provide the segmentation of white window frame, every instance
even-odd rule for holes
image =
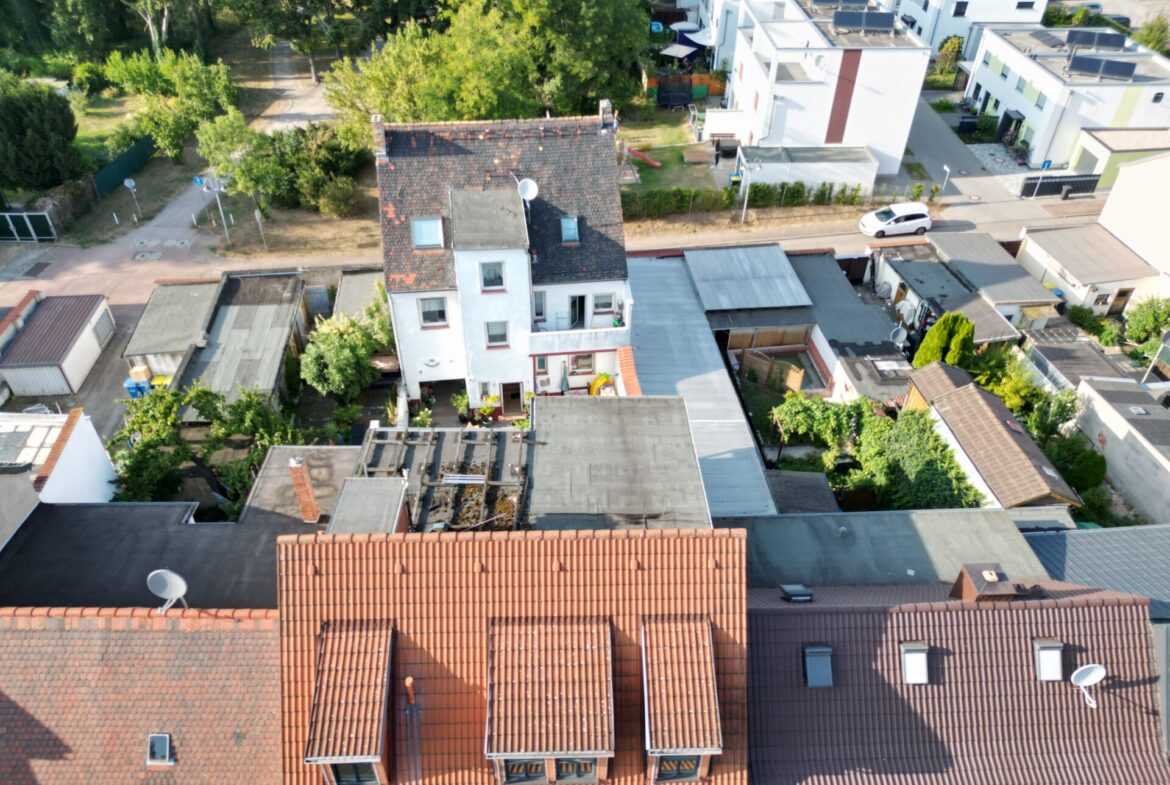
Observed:
[[[562,244],[569,244],[580,243],[580,232],[579,217],[575,215],[564,215],[560,217],[561,229],[561,240]],[[572,237],[569,237],[566,231],[566,226],[572,226]]]
[[[487,347],[505,347],[509,345],[508,334],[508,323],[505,319],[504,321],[497,321],[485,322],[485,339]],[[503,341],[492,342],[491,337],[491,325],[504,325],[504,336]]]
[[[1038,109],[1043,110],[1046,105],[1046,97],[1043,92],[1038,92],[1037,99],[1036,97],[1035,105]]]
[[[442,249],[444,245],[442,218],[437,216],[430,216],[411,219],[412,248],[420,250]],[[436,222],[438,226],[438,233],[437,244],[428,243],[424,244],[419,244],[419,234],[415,229],[425,224],[431,224]]]
[[[441,297],[429,297],[418,299],[419,317],[420,326],[429,327],[448,326],[449,324],[447,313],[447,309],[446,296]],[[426,312],[424,309],[423,304],[429,301],[432,302],[437,300],[442,302],[443,317],[442,321],[434,321],[428,322],[426,319]]]
[[[595,373],[596,364],[594,353],[582,353],[570,355],[569,375],[585,375]],[[577,359],[587,357],[589,357],[588,368],[584,369],[579,368],[577,364]]]
[[[547,306],[546,299],[546,292],[542,290],[535,290],[533,294],[533,317],[534,321],[546,321],[546,310]]]
[[[593,294],[593,314],[605,314],[614,312],[616,299],[613,293]],[[598,308],[598,297],[609,297],[609,306],[606,308]]]
[[[490,292],[506,291],[506,284],[505,265],[503,261],[488,261],[480,263],[480,275],[481,291]],[[485,279],[485,270],[490,265],[498,265],[500,272],[500,284],[497,286],[488,286]]]
[[[1027,80],[1022,76],[1018,76],[1016,86],[1015,88],[1017,92],[1023,93],[1025,89],[1027,84]]]
[[[534,367],[537,375],[548,375],[548,357],[544,355],[534,357],[535,362]]]

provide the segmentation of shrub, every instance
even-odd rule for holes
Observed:
[[[106,153],[111,160],[122,154],[142,138],[145,134],[136,118],[132,118],[117,126],[105,142]]]
[[[1100,330],[1097,337],[1101,344],[1108,346],[1119,346],[1123,338],[1124,332],[1123,326],[1115,320],[1111,319],[1102,319],[1100,322]]]
[[[923,195],[925,188],[924,184],[921,182],[915,182],[910,191],[910,199],[917,202],[922,200]]]
[[[83,62],[73,67],[70,81],[73,88],[90,96],[97,94],[109,85],[103,67],[97,64],[88,62]]]
[[[956,104],[951,100],[944,98],[934,100],[929,104],[936,112],[943,113],[952,113],[956,111]]]
[[[989,137],[993,136],[997,128],[998,120],[993,114],[981,114],[976,121],[976,129],[978,134],[985,137]]]
[[[78,59],[72,54],[60,52],[50,52],[44,54],[34,65],[30,73],[35,76],[49,77],[54,79],[69,80]]]
[[[807,200],[808,187],[802,182],[794,182],[787,184],[783,191],[783,197],[782,206],[798,206],[806,204]]]
[[[1107,469],[1105,456],[1094,451],[1088,438],[1081,433],[1068,437],[1053,438],[1044,449],[1045,453],[1071,487],[1079,493],[1097,487],[1103,482]]]
[[[825,205],[830,204],[833,190],[833,184],[822,182],[818,187],[812,199],[813,203],[817,205]]]
[[[120,87],[124,92],[137,95],[159,95],[169,92],[167,82],[158,65],[146,50],[126,56],[116,51],[109,56],[104,67],[105,76],[108,81]]]
[[[430,427],[433,420],[432,410],[429,408],[422,408],[410,417],[409,423],[411,427]]]
[[[1162,334],[1170,325],[1170,299],[1158,297],[1153,297],[1144,300],[1129,309],[1125,317],[1126,321],[1126,331],[1130,340],[1136,343],[1143,343],[1152,339],[1160,339]]]
[[[931,183],[928,198],[928,202],[933,203],[938,199],[941,190],[941,186],[937,183]]]
[[[90,96],[82,90],[69,90],[67,93],[67,98],[71,109],[75,117],[83,116],[89,113],[91,103]]]
[[[355,212],[357,204],[357,191],[355,182],[352,177],[340,176],[331,179],[322,190],[318,203],[319,209],[322,214],[332,218],[347,218]]]

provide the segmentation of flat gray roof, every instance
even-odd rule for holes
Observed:
[[[183,375],[183,386],[198,381],[232,401],[238,397],[240,389],[255,389],[269,394],[274,391],[283,368],[284,351],[292,333],[303,287],[300,277],[295,274],[229,276],[224,285],[206,346],[195,354]]]
[[[1137,152],[1170,150],[1170,128],[1098,128],[1096,129],[1084,129],[1083,132],[1094,138],[1107,148],[1115,152]]]
[[[381,269],[365,271],[343,271],[337,291],[333,309],[333,315],[345,315],[359,319],[364,313],[365,309],[377,299],[377,284],[383,281],[384,274]]]
[[[710,311],[798,307],[811,305],[811,300],[779,245],[766,246],[742,247],[684,251],[684,258],[704,309]]]
[[[571,520],[583,515],[607,522],[586,528],[710,528],[710,516],[685,405],[679,397],[538,397],[533,403],[533,429],[535,444],[531,466],[530,517],[536,528],[558,528],[558,516],[567,516],[572,529]]]
[[[788,515],[753,518],[716,519],[719,528],[747,528],[748,588],[773,588],[792,583],[811,585],[880,585],[954,582],[963,563],[998,562],[1009,577],[1015,581],[1045,580],[1047,573],[1018,530],[1014,519],[1003,510],[966,509],[958,510],[898,511]]]
[[[753,147],[740,148],[746,162],[751,163],[791,163],[866,162],[876,163],[876,159],[866,147],[836,146],[812,147]]]
[[[322,516],[331,515],[345,481],[355,473],[361,448],[356,446],[277,446],[270,449],[256,478],[240,517],[240,524],[294,525],[306,533],[316,531],[316,527],[303,522],[289,472],[290,458],[301,457],[306,465]]]
[[[1101,381],[1093,379],[1084,379],[1081,387],[1087,386],[1106,402],[1126,421],[1129,426],[1156,450],[1166,457],[1170,457],[1170,410],[1166,409],[1148,392],[1140,384],[1134,383]],[[1152,482],[1165,481],[1164,479],[1150,478]],[[1142,413],[1134,412],[1134,408],[1141,409]]]
[[[344,481],[331,514],[327,532],[331,534],[390,533],[395,530],[407,487],[407,481],[401,477],[348,477]]]
[[[276,561],[276,537],[305,530],[304,524],[258,523],[186,523],[196,505],[188,503],[41,504],[33,511],[0,555],[0,604],[7,606],[105,607],[153,607],[164,603],[147,589],[146,576],[155,569],[171,569],[188,581],[187,602],[196,609],[277,608]]]
[[[1062,267],[1065,271],[1082,284],[1091,284],[1142,279],[1157,276],[1157,272],[1138,254],[1097,222],[1085,225],[1027,230],[1027,241],[1036,243]]]
[[[1150,616],[1155,621],[1170,622],[1170,524],[1034,533],[1025,534],[1025,538],[1053,579],[1120,591],[1150,598]]]
[[[204,336],[215,308],[220,281],[211,282],[156,285],[125,349],[122,356],[127,358],[155,354],[184,353]]]
[[[1064,321],[1055,323],[1049,322],[1045,329],[1024,331],[1030,342],[1034,363],[1041,365],[1045,363],[1062,378],[1068,387],[1076,388],[1083,377],[1130,378],[1131,372],[1114,364],[1088,335],[1079,328]]]
[[[952,270],[995,305],[1018,305],[1056,304],[1060,300],[1033,277],[989,234],[979,232],[933,233],[929,239],[940,254],[940,258],[950,266]]]
[[[680,395],[684,399],[711,515],[767,515],[775,512],[755,442],[683,259],[629,258],[630,286],[640,315],[634,320],[631,339],[641,388],[646,395]]]
[[[488,190],[464,190],[454,189],[450,192],[453,240],[453,248],[458,249],[527,249],[529,244],[523,201],[513,183],[509,183],[507,187]]]
[[[906,260],[887,257],[887,261],[905,283],[923,299],[931,301],[944,312],[957,311],[968,317],[975,326],[975,344],[1016,339],[1020,334],[995,308],[978,294],[969,290],[953,273],[937,260]],[[924,249],[929,246],[917,246]]]
[[[775,470],[766,470],[766,474],[778,514],[820,513],[839,512],[839,507],[826,477],[822,472]]]

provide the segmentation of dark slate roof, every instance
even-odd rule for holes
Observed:
[[[147,589],[146,575],[159,568],[173,569],[187,580],[189,589],[186,598],[192,608],[210,609],[275,608],[277,599],[275,541],[279,535],[314,530],[302,524],[186,523],[195,508],[192,503],[39,504],[0,554],[0,606],[123,607],[152,607],[163,603]]]
[[[14,367],[58,364],[65,359],[96,309],[105,303],[104,295],[48,296],[38,304],[18,335],[0,359],[0,367]]]
[[[516,189],[516,178],[530,178],[538,184],[539,194],[530,205],[529,243],[538,258],[531,271],[534,285],[568,282],[622,280],[627,277],[616,157],[613,136],[601,133],[594,118],[545,119],[386,126],[385,133],[387,156],[377,164],[382,221],[383,252],[388,291],[419,291],[455,289],[449,193],[454,189]],[[443,216],[444,249],[414,252],[411,241],[411,218]],[[580,244],[562,245],[560,216],[579,216]]]
[[[1170,782],[1170,771],[1160,745],[1159,710],[1144,599],[1049,581],[1039,586],[1044,596],[988,605],[947,599],[948,585],[885,587],[814,587],[814,603],[801,605],[784,604],[778,590],[748,590],[749,782],[755,785],[810,783],[822,785],[1036,785],[1043,783],[1141,784]],[[1051,637],[1064,643],[1065,675],[1085,663],[1105,663],[1109,676],[1104,684],[1092,689],[1100,708],[1089,709],[1077,689],[1067,682],[1041,682],[1037,679],[1033,640]],[[803,647],[812,643],[830,647],[833,687],[812,689],[803,682]],[[907,642],[927,644],[928,684],[904,684],[899,644]]]
[[[1102,529],[1056,531],[1025,534],[1025,538],[1053,579],[1104,587],[1150,598],[1150,616],[1155,621],[1170,622],[1170,524]]]

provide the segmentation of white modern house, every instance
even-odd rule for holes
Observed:
[[[1055,170],[1069,165],[1084,128],[1153,128],[1170,126],[1170,104],[1165,99],[1170,89],[1170,60],[1149,50],[1113,30],[1089,28],[1051,29],[1038,26],[988,28],[981,38],[966,89],[966,96],[981,112],[999,117],[998,135],[1013,131],[1030,146],[1029,164],[1037,168],[1048,159]]]
[[[963,51],[968,54],[976,52],[984,25],[1039,24],[1042,20],[1047,0],[954,0],[877,0],[877,5],[884,10],[895,12],[902,22],[936,51],[949,37],[958,36],[964,40]]]
[[[471,407],[494,401],[505,415],[522,413],[526,394],[585,394],[600,374],[618,375],[617,349],[629,345],[632,304],[628,287],[613,131],[591,118],[386,126],[375,120],[386,283],[403,379],[409,399],[424,397],[422,389],[465,384]]]
[[[864,151],[877,161],[877,174],[898,173],[930,55],[930,48],[896,21],[894,14],[859,10],[839,10],[836,5],[817,5],[808,0],[741,0],[735,52],[728,81],[728,109],[707,109],[703,131],[704,139],[734,137],[742,147],[800,148],[805,158],[811,148],[859,151],[846,159],[861,162]],[[873,182],[861,184],[867,191]]]

